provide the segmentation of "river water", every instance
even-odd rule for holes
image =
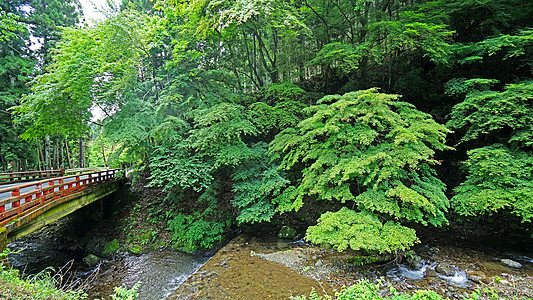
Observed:
[[[46,269],[54,274],[59,271],[57,278],[61,277],[64,285],[82,286],[87,292],[90,299],[110,298],[114,288],[120,286],[133,287],[137,282],[141,282],[138,300],[155,300],[164,299],[177,288],[193,273],[207,261],[208,257],[187,254],[169,249],[150,250],[140,255],[123,253],[110,260],[103,260],[99,267],[89,267],[83,263],[83,258],[88,254],[76,243],[90,227],[85,224],[80,224],[67,217],[38,231],[10,243],[8,247],[13,253],[9,255],[10,265],[20,270],[24,275],[36,274]]]

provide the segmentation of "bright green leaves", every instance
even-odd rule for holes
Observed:
[[[173,247],[189,253],[196,251],[199,249],[204,250],[210,249],[222,241],[224,232],[227,230],[228,225],[223,222],[207,221],[197,219],[193,216],[179,213],[168,222],[169,228],[173,235],[172,240],[174,244]]]
[[[467,94],[464,101],[454,106],[448,123],[448,127],[465,130],[464,136],[462,137],[461,142],[469,141],[484,137],[491,137],[492,140],[499,142],[506,142],[519,147],[529,147],[533,145],[533,82],[528,81],[520,83],[508,85],[503,92],[488,90],[473,90]],[[510,129],[510,136],[497,134]]]
[[[130,94],[140,72],[142,60],[149,56],[149,52],[157,30],[155,25],[157,17],[149,17],[132,11],[122,13],[92,27],[72,28],[64,28],[62,41],[58,43],[48,72],[38,77],[33,88],[33,93],[25,97],[17,111],[33,124],[23,136],[27,139],[35,139],[52,134],[67,134],[78,137],[88,130],[88,123],[91,116],[90,109],[93,105],[98,106],[110,115],[120,109]]]
[[[499,35],[495,37],[485,39],[481,41],[474,43],[456,46],[455,51],[459,57],[458,62],[462,64],[473,63],[481,63],[489,57],[502,53],[503,53],[502,61],[513,58],[517,58],[525,56],[526,61],[531,60],[526,55],[531,55],[531,48],[533,44],[533,30],[528,28],[519,30],[517,34],[513,34]]]
[[[474,215],[504,211],[508,211],[526,221],[530,222],[533,217],[533,167],[533,157],[530,151],[513,151],[500,144],[489,146],[468,151],[469,158],[464,164],[468,175],[466,181],[460,184],[454,191],[458,194],[451,199],[456,211],[463,215]]]
[[[486,85],[495,81],[472,79],[465,83],[485,83],[481,88],[469,89],[464,101],[454,106],[450,116],[449,126],[456,129],[464,134],[460,142],[468,142],[474,145],[481,143],[486,146],[468,151],[468,158],[464,164],[464,169],[467,175],[466,181],[462,182],[455,190],[456,194],[452,199],[452,203],[457,211],[463,215],[480,215],[502,211],[509,212],[519,217],[523,221],[530,221],[533,216],[533,202],[531,201],[533,193],[532,175],[533,167],[532,150],[533,142],[533,83],[529,81],[507,85],[504,91],[490,91]]]
[[[370,252],[384,253],[388,253],[406,250],[418,242],[418,238],[416,237],[415,230],[405,227],[393,221],[388,221],[383,224],[376,215],[366,212],[357,212],[344,207],[336,212],[328,212],[323,214],[318,220],[318,225],[309,227],[307,231],[306,239],[314,243],[328,245],[334,248],[338,251],[343,251],[349,248],[356,250],[362,250]]]
[[[298,129],[288,129],[279,134],[270,145],[270,150],[274,155],[282,157],[281,168],[291,171],[301,170],[301,176],[293,187],[288,188],[274,200],[278,205],[278,211],[298,210],[307,198],[344,202],[353,201],[359,210],[377,214],[386,218],[408,220],[437,226],[447,222],[444,214],[449,204],[444,192],[445,186],[436,176],[430,166],[438,163],[432,158],[436,150],[447,150],[452,148],[445,145],[445,137],[450,131],[433,120],[430,115],[418,111],[410,104],[398,100],[399,96],[379,93],[375,89],[346,93],[342,96],[326,96],[319,101],[317,106],[309,107],[306,112],[312,116],[299,123]]]
[[[18,21],[19,17],[11,13],[6,12],[0,8],[0,42],[4,42],[15,36],[17,31],[25,30],[24,26]]]

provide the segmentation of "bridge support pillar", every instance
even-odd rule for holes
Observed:
[[[0,227],[0,269],[3,267],[7,267],[8,265],[8,259],[7,254],[3,254],[3,251],[6,250],[7,246],[7,231],[5,227]]]

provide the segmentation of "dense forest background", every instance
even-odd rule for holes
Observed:
[[[453,221],[474,221],[481,217],[504,218],[525,233],[529,232],[533,210],[533,1],[523,0],[291,0],[192,0],[126,1],[105,11],[108,18],[90,26],[83,22],[78,1],[14,0],[0,3],[0,170],[9,171],[89,166],[134,167],[150,176],[149,186],[163,186],[168,212],[153,210],[153,215],[165,220],[173,233],[175,246],[186,251],[209,248],[222,240],[229,229],[242,224],[274,221],[282,215],[309,225],[306,239],[342,250],[349,248],[379,253],[404,251],[418,241],[413,225],[441,226]],[[30,46],[37,38],[40,47]]]

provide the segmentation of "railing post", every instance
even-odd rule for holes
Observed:
[[[59,182],[60,187],[59,185],[59,191],[62,196],[64,188],[63,182],[63,178],[61,178],[60,177]]]
[[[16,188],[18,189],[13,190],[11,194],[12,197],[19,197],[20,195],[20,188]],[[14,202],[12,202],[12,207],[19,207],[20,205],[20,199],[19,199]]]
[[[53,194],[52,197],[54,199],[56,198],[55,189],[56,188],[52,188],[51,190],[49,189],[47,193],[51,193]],[[56,181],[52,179],[52,180],[48,182],[48,185],[49,187],[54,185],[54,181]]]
[[[41,184],[36,184],[35,186],[35,190],[39,191],[35,194],[36,199],[39,199],[42,206],[43,204],[44,206],[44,201],[45,201],[42,190],[42,188],[40,188]]]

